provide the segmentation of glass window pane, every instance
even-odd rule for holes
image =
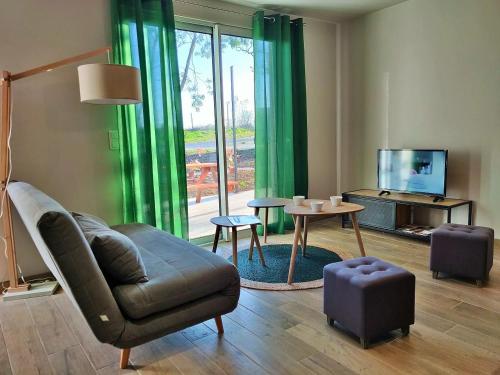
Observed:
[[[219,215],[218,176],[215,118],[214,110],[212,38],[210,34],[177,29],[176,32],[182,103],[185,142],[188,197],[189,235],[190,239],[213,235],[215,229],[208,219]]]
[[[224,101],[226,148],[228,171],[229,211],[230,215],[241,214],[247,214],[253,212],[246,205],[248,201],[254,198],[255,162],[255,146],[254,105],[253,41],[249,38],[227,35],[221,35],[222,54],[223,95]]]

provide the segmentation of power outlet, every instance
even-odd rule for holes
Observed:
[[[108,133],[109,149],[112,150],[118,150],[120,149],[119,134],[117,130],[109,130]]]

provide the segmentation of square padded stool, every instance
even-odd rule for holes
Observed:
[[[431,243],[430,269],[433,273],[433,277],[437,279],[439,272],[466,277],[476,280],[477,286],[482,286],[484,281],[488,279],[489,272],[493,264],[494,231],[490,228],[456,224],[443,224],[432,233]]]
[[[369,345],[369,341],[392,330],[401,329],[404,336],[409,335],[409,326],[414,324],[415,298],[415,276],[406,270],[373,257],[362,257],[330,264],[324,267],[324,312],[327,316],[330,326],[336,321],[359,337],[362,346],[366,349]]]

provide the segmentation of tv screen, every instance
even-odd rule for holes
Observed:
[[[378,188],[384,190],[391,190],[440,196],[446,196],[447,150],[403,150],[381,149],[378,152]]]

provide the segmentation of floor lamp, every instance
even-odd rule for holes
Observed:
[[[0,79],[2,100],[1,107],[0,172],[0,197],[3,210],[2,220],[3,224],[5,251],[7,258],[7,266],[9,281],[9,286],[6,293],[6,297],[17,295],[34,296],[29,283],[20,283],[13,236],[10,200],[7,193],[7,187],[10,179],[11,171],[10,142],[12,123],[12,97],[11,86],[13,82],[38,74],[47,72],[96,56],[107,53],[109,58],[110,46],[98,49],[49,64],[41,66],[19,73],[13,74],[8,71],[0,71]],[[78,71],[81,102],[95,104],[110,104],[115,105],[140,103],[142,100],[140,78],[140,73],[137,68],[125,65],[107,64],[86,64],[78,67]],[[51,286],[54,291],[57,283]],[[42,291],[37,295],[47,293]]]

